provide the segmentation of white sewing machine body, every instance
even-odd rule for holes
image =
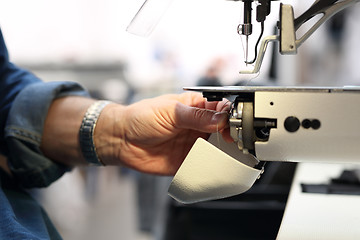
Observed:
[[[243,152],[252,154],[258,159],[263,161],[332,162],[360,163],[360,88],[289,88],[267,87],[231,87],[217,88],[209,87],[207,88],[185,88],[189,90],[201,91],[208,100],[217,100],[223,97],[236,96],[229,119],[231,135]]]
[[[332,92],[290,91],[272,92],[260,91],[254,93],[254,118],[269,118],[277,120],[277,127],[270,130],[269,140],[264,142],[260,141],[255,141],[255,152],[256,156],[259,160],[270,161],[290,161],[303,162],[312,161],[335,162],[347,162],[360,163],[360,92],[352,92],[348,91]],[[300,123],[299,129],[294,132],[289,132],[285,127],[285,122],[288,117],[293,117],[298,119]],[[320,124],[319,128],[314,128],[308,125],[309,121],[318,121]]]
[[[224,198],[245,192],[250,189],[256,180],[267,167],[263,165],[268,161],[291,162],[355,163],[360,164],[360,96],[360,89],[355,87],[341,88],[311,88],[277,87],[192,87],[185,90],[200,91],[208,101],[217,101],[227,97],[232,103],[229,116],[230,134],[236,144],[232,144],[232,157],[225,153],[225,143],[217,144],[211,141],[213,145],[197,141],[175,176],[169,188],[169,194],[178,201],[188,203]],[[236,169],[235,174],[230,173]]]

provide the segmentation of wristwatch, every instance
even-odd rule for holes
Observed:
[[[84,116],[79,132],[79,136],[80,146],[82,153],[84,157],[87,162],[93,165],[99,166],[103,166],[105,165],[99,158],[96,152],[96,148],[94,142],[94,133],[97,121],[104,107],[111,102],[102,100],[101,101],[97,101],[90,106]]]

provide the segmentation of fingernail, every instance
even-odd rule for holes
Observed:
[[[218,124],[226,120],[227,120],[228,117],[226,113],[218,113],[214,114],[211,120],[211,123],[214,124]]]

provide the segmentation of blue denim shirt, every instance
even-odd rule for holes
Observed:
[[[88,96],[87,92],[77,83],[69,82],[53,82],[45,83],[29,72],[10,63],[8,53],[0,30],[0,153],[7,157],[13,177],[7,176],[5,172],[0,170],[0,239],[56,239],[60,238],[43,210],[22,188],[27,187],[46,187],[69,170],[67,166],[54,162],[44,156],[40,150],[40,146],[44,123],[48,109],[53,99],[71,95]]]
[[[41,138],[43,131],[43,127],[47,111],[53,99],[59,97],[70,95],[87,95],[85,91],[78,85],[70,82],[52,82],[46,83],[41,82],[28,85],[18,94],[14,101],[10,110],[5,128],[5,135],[6,151],[9,162],[9,166],[13,174],[21,186],[26,187],[45,187],[63,175],[63,174],[70,169],[66,166],[52,161],[46,158],[42,153],[40,149]]]

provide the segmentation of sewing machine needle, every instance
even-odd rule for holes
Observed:
[[[246,48],[245,52],[246,50],[245,54],[246,62],[246,67],[248,63],[248,35],[246,35]]]

